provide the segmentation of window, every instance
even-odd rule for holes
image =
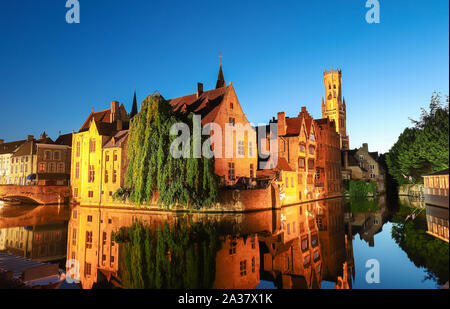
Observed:
[[[234,180],[235,178],[235,166],[233,162],[229,162],[228,165],[228,179],[230,180]]]
[[[90,139],[89,144],[89,152],[91,153],[95,152],[96,148],[96,143],[95,139]]]
[[[78,188],[74,188],[74,197],[78,197]]]
[[[308,237],[306,236],[302,238],[301,243],[301,247],[302,251],[306,251],[309,247],[308,241]]]
[[[106,152],[105,155],[105,161],[108,162],[109,160],[109,152]]]
[[[309,146],[309,154],[314,155],[315,153],[315,148],[313,146]]]
[[[80,157],[80,153],[81,147],[80,141],[77,141],[76,148],[76,156],[79,157]]]
[[[116,170],[113,170],[112,181],[114,183],[116,183],[117,178],[117,174]]]
[[[285,179],[285,185],[287,189],[289,186],[289,180],[287,176]]]
[[[87,215],[87,220],[88,222],[92,222],[92,217],[90,214],[88,217]]]
[[[78,161],[75,166],[75,178],[78,179],[79,179],[80,173],[80,164]]]
[[[94,194],[94,192],[92,191],[88,191],[88,196],[89,198],[93,198]]]
[[[290,223],[288,223],[287,226],[287,234],[290,235]]]
[[[250,178],[253,178],[254,176],[254,165],[252,164],[250,164]]]
[[[64,163],[60,162],[59,164],[58,162],[58,173],[64,173]]]
[[[315,141],[315,137],[313,133],[310,134],[310,139],[311,141]]]
[[[48,168],[48,172],[53,173],[56,171],[55,164],[56,163],[51,162],[50,164],[49,162]]]
[[[243,156],[245,155],[245,150],[244,141],[239,141],[238,144],[238,155]]]
[[[308,168],[309,170],[313,170],[314,168],[314,161],[313,159],[309,159],[308,162]]]
[[[117,151],[114,151],[113,154],[113,161],[117,161],[118,157],[117,155]]]
[[[251,248],[254,249],[256,248],[256,241],[254,233],[251,237]]]
[[[86,249],[91,249],[92,247],[92,232],[90,231],[86,231],[86,238],[85,243]]]
[[[372,173],[370,174],[370,178],[376,178],[376,175]]]
[[[55,151],[53,154],[53,160],[58,161],[59,161],[61,157],[60,152],[61,151]]]
[[[254,273],[256,270],[256,264],[255,257],[253,257],[252,260],[252,272]]]
[[[299,168],[305,168],[305,158],[299,158]]]
[[[369,166],[371,170],[374,170],[375,168],[375,166],[373,165],[371,165]]]
[[[304,266],[305,266],[309,265],[310,261],[310,256],[308,253],[304,258]]]
[[[230,245],[229,254],[231,255],[236,253],[236,244],[237,246],[236,238],[234,237],[230,237]]]
[[[299,147],[301,149],[299,149],[301,153],[305,153],[305,150],[306,148],[304,144],[300,144]]]
[[[40,163],[39,166],[39,172],[45,173],[46,171],[46,163]]]
[[[314,247],[318,245],[318,238],[317,234],[313,234],[315,235],[311,235],[311,243],[312,247]]]
[[[295,178],[291,177],[291,186],[293,189],[294,185],[294,179]]]
[[[234,107],[232,102],[230,102],[230,109],[234,109],[232,108]]]
[[[91,264],[89,263],[85,263],[85,275],[91,275]]]
[[[363,161],[364,160],[364,156],[362,155],[360,155],[359,158],[360,161]]]
[[[246,260],[242,261],[240,263],[240,273],[241,277],[244,276],[246,276],[247,272],[246,274]]]
[[[72,238],[72,245],[75,246],[76,246],[77,234],[77,229],[75,228],[73,229]]]
[[[106,245],[107,237],[107,233],[105,232],[103,232],[102,237],[103,235],[102,239],[102,243],[104,247]]]
[[[253,144],[250,140],[249,145],[249,157],[252,158],[253,156]]]
[[[229,119],[229,124],[233,125],[234,127],[235,123],[235,118],[231,117]]]
[[[51,152],[48,150],[47,149],[44,153],[44,160],[51,160]]]
[[[319,250],[316,250],[315,252],[314,250],[313,257],[314,262],[316,262],[320,259],[320,255]]]
[[[89,169],[88,182],[94,182],[95,180],[95,166],[93,165],[89,165]]]
[[[106,183],[108,183],[108,170],[105,170],[104,181]]]

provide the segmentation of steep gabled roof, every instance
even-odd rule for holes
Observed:
[[[72,146],[72,133],[68,133],[68,134],[61,135],[56,139],[55,144],[60,145]]]
[[[202,119],[202,125],[213,121],[215,118],[219,110],[227,91],[229,86],[203,92],[199,97],[197,94],[193,94],[172,99],[167,102],[172,106],[173,111],[185,114],[193,113],[201,115]]]
[[[97,112],[91,112],[91,113],[88,117],[83,125],[80,129],[79,132],[86,131],[88,130],[91,124],[92,120],[94,120],[97,122],[110,123],[110,121],[111,109],[106,109],[108,110],[105,110]]]
[[[23,144],[27,141],[25,140],[18,140],[20,141],[16,141],[5,143],[0,144],[0,155],[4,154],[13,153]]]
[[[119,131],[107,141],[103,147],[104,148],[112,148],[119,147],[121,146],[124,141],[125,143],[127,136],[128,138],[128,130],[121,130],[123,131]]]

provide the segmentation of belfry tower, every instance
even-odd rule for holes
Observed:
[[[340,135],[340,145],[341,149],[348,150],[349,148],[349,138],[346,131],[346,107],[345,100],[342,96],[341,86],[342,84],[342,79],[341,70],[333,70],[324,72],[325,96],[326,99],[322,98],[322,118],[328,118],[335,121],[337,131]]]

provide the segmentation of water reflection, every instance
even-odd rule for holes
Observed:
[[[158,263],[165,262],[164,272],[171,272],[171,279],[162,276],[165,282],[158,286],[171,287],[203,286],[224,289],[280,288],[286,289],[406,287],[421,288],[425,287],[434,288],[448,281],[448,244],[441,239],[448,239],[448,210],[437,212],[419,201],[402,198],[390,206],[384,197],[374,200],[355,200],[333,199],[287,207],[280,210],[255,212],[243,214],[202,214],[159,212],[134,209],[78,206],[71,208],[60,206],[3,206],[0,210],[0,252],[31,258],[38,261],[57,263],[64,269],[66,257],[69,265],[78,266],[80,288],[127,287],[126,277],[127,264],[125,247],[133,244],[113,241],[112,234],[121,230],[125,231],[139,222],[155,231],[166,223],[172,229],[182,223],[186,223],[190,226],[214,226],[214,234],[219,244],[209,261],[199,248],[206,245],[193,242],[195,256],[183,259],[183,252],[189,251],[190,247],[170,246],[171,237],[182,237],[182,234],[166,235],[163,252],[156,253],[159,247],[154,242],[151,260]],[[365,281],[365,261],[375,256],[382,264],[382,282],[378,286],[368,285]],[[146,285],[154,274],[161,276],[162,271],[157,269],[153,273],[147,269]],[[175,281],[176,275],[191,277],[182,283]]]
[[[172,226],[179,222],[198,223],[213,222],[217,228],[220,242],[220,247],[215,256],[215,277],[210,288],[228,288],[252,289],[257,287],[261,281],[270,281],[277,288],[320,288],[323,277],[332,282],[338,281],[338,277],[343,277],[343,267],[345,262],[350,276],[354,273],[351,229],[346,225],[343,201],[339,199],[335,199],[282,208],[282,210],[257,212],[245,214],[175,214],[164,212],[151,212],[121,209],[96,208],[79,206],[73,209],[69,225],[68,247],[67,254],[68,258],[78,261],[80,277],[83,288],[92,288],[99,278],[114,282],[116,286],[120,286],[120,245],[111,240],[111,232],[117,232],[120,228],[132,226],[136,222],[140,222],[155,229],[166,222]]]

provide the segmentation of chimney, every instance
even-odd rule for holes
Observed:
[[[117,131],[119,131],[123,130],[123,121],[121,119],[117,119],[116,122]]]
[[[32,141],[34,138],[34,136],[32,135],[28,135],[27,137],[27,141]]]
[[[281,136],[285,135],[286,133],[286,127],[285,114],[284,112],[280,112],[277,114],[278,118],[278,135]]]
[[[367,153],[368,151],[368,144],[367,143],[363,143],[362,147]]]
[[[197,86],[197,98],[198,98],[202,95],[203,91],[203,83],[199,83],[198,81]]]
[[[114,123],[118,117],[119,115],[119,102],[117,101],[112,101],[111,104],[111,108],[110,123]]]
[[[3,144],[4,143],[4,139],[0,139],[0,144]]]

